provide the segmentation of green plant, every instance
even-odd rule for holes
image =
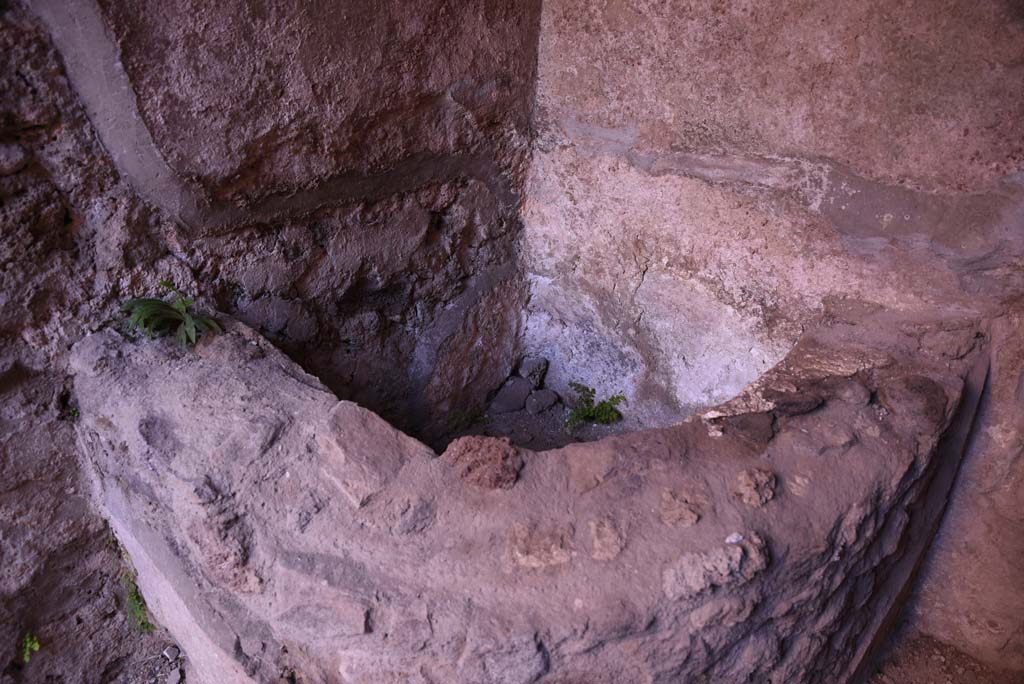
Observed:
[[[478,407],[465,411],[458,409],[449,414],[448,421],[448,431],[452,433],[460,432],[468,429],[476,425],[485,424],[490,420],[485,411],[482,407]]]
[[[76,407],[71,407],[67,409],[64,415],[68,421],[73,422],[77,421],[80,416],[80,410]]]
[[[20,647],[22,659],[25,664],[29,663],[32,654],[39,651],[41,645],[37,636],[31,632],[26,632],[21,641]]]
[[[611,424],[623,420],[623,415],[616,406],[627,402],[625,396],[620,393],[595,403],[596,391],[579,383],[570,383],[570,387],[576,395],[575,407],[571,411],[566,421],[567,429],[572,432],[581,425],[587,423]]]
[[[125,573],[122,578],[122,583],[125,589],[125,609],[129,620],[141,633],[151,633],[155,628],[149,617],[147,606],[134,578],[131,574]]]
[[[199,334],[222,332],[221,328],[214,319],[203,315],[191,313],[190,309],[194,303],[194,298],[185,296],[169,281],[160,281],[160,285],[176,295],[176,300],[172,303],[153,298],[139,298],[126,301],[121,308],[124,313],[129,314],[129,327],[141,330],[151,336],[167,334],[174,332],[177,339],[183,347],[195,343]]]

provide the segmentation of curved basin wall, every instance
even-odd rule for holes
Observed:
[[[802,330],[836,298],[899,309],[977,304],[962,286],[998,294],[991,263],[983,269],[972,259],[1002,258],[994,247],[1012,241],[1020,254],[1022,240],[1012,207],[1024,196],[1010,175],[1021,168],[1024,115],[1020,16],[994,4],[941,12],[930,3],[822,3],[715,3],[546,0],[542,10],[534,117],[537,131],[523,210],[523,256],[530,293],[524,346],[553,358],[550,384],[561,390],[573,379],[598,388],[602,394],[623,391],[652,425],[728,398],[784,355]]]

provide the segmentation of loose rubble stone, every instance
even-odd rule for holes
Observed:
[[[491,412],[498,414],[522,410],[525,406],[527,399],[534,388],[529,381],[520,377],[513,377],[508,379],[498,392],[492,401],[490,408]]]
[[[548,389],[534,390],[526,400],[525,407],[528,413],[535,415],[543,412],[556,404],[559,400],[557,393]]]
[[[520,363],[517,371],[519,376],[528,379],[534,389],[539,389],[543,387],[545,377],[548,370],[549,364],[547,359],[540,357],[525,357]]]

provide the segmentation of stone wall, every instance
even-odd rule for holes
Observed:
[[[533,84],[539,2],[490,2],[475,6],[438,0],[429,6],[370,2],[291,6],[270,3],[118,2],[33,2],[49,27],[101,139],[136,191],[175,220],[168,247],[189,269],[181,284],[261,330],[343,395],[371,407],[405,429],[432,435],[451,411],[474,409],[512,370],[523,290],[513,265],[518,199],[528,148],[528,115]],[[473,352],[452,359],[448,348]]]
[[[433,4],[429,22],[420,23],[406,3],[365,3],[356,15],[314,11],[265,15],[252,3],[220,5],[54,2],[0,2],[0,532],[0,681],[146,681],[159,637],[137,633],[125,616],[124,561],[81,485],[72,428],[78,412],[67,381],[66,350],[91,329],[120,325],[119,303],[130,296],[157,295],[162,277],[199,296],[200,308],[232,312],[269,335],[342,394],[380,411],[403,428],[428,433],[454,409],[478,404],[512,369],[523,291],[513,265],[518,196],[528,147],[526,124],[534,73],[538,3]],[[26,631],[40,636],[42,656],[25,669],[16,650]],[[202,19],[209,11],[222,11],[216,23]]]
[[[1024,563],[1024,315],[1019,311],[996,321],[992,328],[993,358],[986,401],[982,405],[974,441],[965,458],[960,477],[938,537],[922,576],[921,589],[911,607],[919,629],[945,642],[958,645],[997,667],[1024,670],[1024,593],[1019,590]]]
[[[436,0],[415,4],[364,0],[342,3],[283,3],[234,0],[213,6],[194,0],[99,0],[102,19],[116,41],[141,114],[160,153],[178,175],[212,199],[248,207],[268,196],[313,188],[335,178],[393,171],[401,161],[407,172],[454,157],[478,154],[496,166],[514,167],[517,144],[524,142],[531,91],[538,1],[464,3]]]
[[[598,388],[600,395],[625,391],[634,414],[655,426],[729,397],[781,358],[808,326],[841,301],[900,310],[986,311],[997,316],[1020,303],[1024,287],[1024,21],[1019,3],[861,2],[702,2],[626,0],[546,0],[542,11],[536,107],[537,135],[523,210],[523,259],[530,292],[525,335],[525,348],[552,359],[547,384],[561,390],[574,379]],[[1019,409],[1019,352],[1008,338],[1022,333],[1012,317],[1000,320],[988,424],[980,428],[948,528],[931,562],[918,625],[997,666],[1021,667],[1022,618],[1013,577],[1022,573],[1021,526],[1012,492],[1021,475]]]
[[[939,520],[974,417],[988,362],[988,349],[973,320],[957,319],[956,344],[968,350],[955,359],[945,344],[921,351],[917,338],[948,327],[950,321],[836,310],[836,320],[807,334],[788,357],[735,400],[677,425],[536,453],[495,438],[472,436],[455,441],[441,457],[362,407],[341,401],[251,330],[238,324],[184,352],[169,340],[134,340],[109,329],[81,340],[72,352],[75,391],[83,410],[76,432],[100,508],[138,566],[140,585],[159,619],[191,655],[188,681],[200,684],[248,684],[277,681],[359,684],[647,684],[763,682],[854,684],[871,669],[874,646],[887,640],[892,617]],[[167,402],[166,396],[192,396],[189,402]]]
[[[0,190],[0,682],[90,682],[137,676],[133,656],[139,652],[160,653],[156,640],[133,629],[123,609],[122,564],[105,523],[94,511],[80,480],[73,428],[76,412],[67,378],[67,352],[71,343],[108,318],[114,309],[112,295],[120,289],[156,286],[147,272],[174,266],[146,237],[164,219],[136,199],[105,154],[60,67],[60,59],[42,29],[24,10],[0,4]],[[39,637],[41,648],[30,670],[22,665],[18,645],[29,631]]]
[[[807,327],[842,310],[928,311],[943,322],[913,336],[923,354],[947,354],[953,364],[972,351],[958,317],[991,318],[992,373],[960,485],[915,606],[916,625],[997,665],[1024,668],[1018,581],[1024,562],[1017,482],[1021,480],[1019,313],[1006,315],[1024,295],[1024,72],[1024,18],[1016,2],[712,3],[605,1],[371,2],[324,4],[32,0],[0,3],[0,422],[0,681],[89,681],[129,676],[133,654],[154,644],[131,630],[119,608],[120,561],[81,487],[71,429],[76,413],[66,368],[69,346],[89,332],[118,323],[118,301],[154,292],[163,277],[258,329],[341,396],[378,411],[397,426],[431,437],[454,411],[473,411],[509,373],[523,331],[526,346],[552,360],[547,383],[562,390],[571,379],[630,397],[630,414],[657,425],[730,397],[788,353]],[[27,673],[15,667],[14,647],[27,629],[64,648]]]
[[[1008,5],[987,3],[953,9],[933,3],[715,3],[549,0],[543,7],[536,108],[538,135],[524,211],[524,254],[531,295],[526,345],[553,357],[553,384],[579,378],[608,392],[623,390],[650,415],[670,417],[730,396],[781,357],[828,297],[848,297],[905,310],[973,301],[976,290],[1003,291],[990,276],[1023,253],[1021,180],[1009,176],[1024,165],[1024,70],[1021,66],[1024,24]]]

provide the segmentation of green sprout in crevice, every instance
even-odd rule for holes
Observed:
[[[122,312],[129,314],[128,324],[130,328],[141,330],[151,337],[173,333],[179,342],[184,347],[195,343],[199,335],[210,333],[218,333],[223,330],[213,318],[195,313],[190,310],[195,301],[193,297],[187,297],[168,281],[160,281],[160,285],[177,296],[174,302],[169,303],[160,299],[150,298],[137,298],[126,301],[121,308]]]
[[[144,599],[133,576],[126,572],[122,578],[122,583],[125,589],[125,610],[130,623],[139,631],[146,634],[151,633],[156,628],[149,618],[149,613]]]
[[[621,404],[627,403],[625,396],[621,394],[614,395],[599,402],[595,402],[596,394],[595,390],[579,383],[570,383],[570,387],[576,395],[576,402],[566,421],[566,426],[570,433],[581,425],[588,423],[594,423],[607,425],[621,421],[624,417],[617,407]]]
[[[447,426],[450,433],[456,433],[464,431],[478,425],[486,424],[490,419],[483,407],[476,407],[465,411],[457,409],[448,415],[448,422]]]
[[[26,632],[23,637],[20,643],[20,653],[24,664],[29,664],[32,654],[39,651],[41,646],[38,636],[37,636],[31,632]]]

